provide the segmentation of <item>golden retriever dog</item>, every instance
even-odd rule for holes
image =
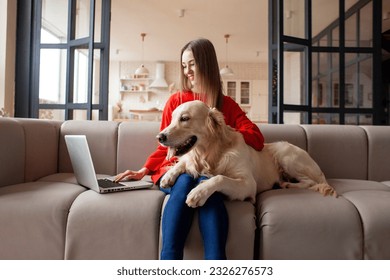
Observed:
[[[178,162],[165,173],[160,182],[160,186],[164,188],[172,186],[179,175],[186,172],[196,178],[202,175],[210,178],[203,181],[188,194],[186,202],[189,207],[201,207],[214,192],[219,192],[225,195],[229,200],[250,200],[253,204],[257,193],[271,189],[276,184],[283,188],[307,188],[328,195],[337,196],[335,190],[328,184],[324,175],[319,167],[306,151],[287,142],[278,142],[266,144],[261,152],[257,151],[245,143],[243,135],[224,123],[224,115],[216,109],[211,109],[200,101],[191,101],[178,106],[173,112],[171,124],[157,135],[159,143],[168,148],[167,158],[178,156]]]

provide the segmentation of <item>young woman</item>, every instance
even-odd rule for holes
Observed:
[[[224,95],[222,85],[216,53],[213,45],[208,39],[197,39],[186,44],[181,51],[181,64],[182,70],[180,76],[182,89],[170,97],[166,104],[162,114],[161,131],[170,124],[173,110],[182,103],[194,100],[200,100],[206,103],[211,108],[215,107],[223,113],[227,124],[234,128],[242,134],[247,144],[260,151],[264,144],[264,138],[257,126],[250,121],[236,102],[229,97]],[[171,195],[163,211],[162,224],[162,244],[161,259],[182,259],[185,241],[191,226],[195,209],[188,207],[185,202],[188,193],[203,180],[207,180],[207,177],[194,178],[187,174],[181,174],[171,188],[160,190]],[[204,245],[205,259],[226,259],[225,249],[228,230],[228,216],[221,193],[214,193],[206,202],[204,206],[198,208],[200,230],[203,238]],[[158,186],[159,180],[169,167],[175,163],[175,158],[166,160],[167,151],[165,147],[160,146],[147,159],[144,167],[137,171],[128,170],[116,176],[118,181],[124,178],[133,179],[141,179],[146,175],[152,175],[152,179]]]

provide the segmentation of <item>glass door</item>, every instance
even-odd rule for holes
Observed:
[[[310,28],[309,21],[311,0],[282,0],[274,1],[270,0],[269,5],[271,15],[270,32],[270,57],[269,70],[271,74],[269,89],[271,89],[269,117],[271,123],[311,123],[310,106],[309,106],[311,98],[308,91],[311,86],[310,82],[306,77],[310,71],[311,59],[309,55],[310,47],[310,42],[309,38]]]
[[[385,124],[385,108],[381,102],[383,95],[381,87],[381,16],[382,6],[380,0],[357,0],[353,1],[337,0],[322,1],[304,0],[282,0],[274,1],[270,0],[270,57],[269,70],[270,76],[269,121],[273,123],[291,123],[300,124],[304,123],[323,124],[353,124],[358,125]],[[322,16],[326,11],[327,17]]]
[[[36,0],[32,6],[32,40],[31,71],[30,75],[31,90],[29,94],[29,112],[19,112],[19,116],[58,120],[79,119],[108,119],[108,80],[110,13],[111,0]],[[16,95],[21,94],[16,91]]]

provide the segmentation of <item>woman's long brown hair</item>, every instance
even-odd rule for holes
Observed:
[[[209,40],[202,38],[188,42],[181,50],[180,63],[180,67],[182,67],[182,56],[184,51],[188,50],[192,51],[197,69],[200,76],[200,93],[194,93],[197,99],[204,101],[209,107],[221,110],[223,98],[223,90],[221,78],[219,71],[219,67],[214,46]],[[191,84],[187,77],[184,75],[183,70],[180,71],[181,89],[183,91],[191,91]]]

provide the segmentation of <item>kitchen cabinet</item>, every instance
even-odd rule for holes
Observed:
[[[238,104],[243,107],[252,105],[251,104],[251,82],[249,81],[237,80],[225,80],[224,83],[225,90],[227,95],[229,96],[238,103]]]
[[[225,94],[229,96],[233,99],[239,104],[243,111],[247,113],[248,118],[255,122],[267,122],[268,116],[268,89],[267,91],[268,84],[267,80],[223,80]]]

